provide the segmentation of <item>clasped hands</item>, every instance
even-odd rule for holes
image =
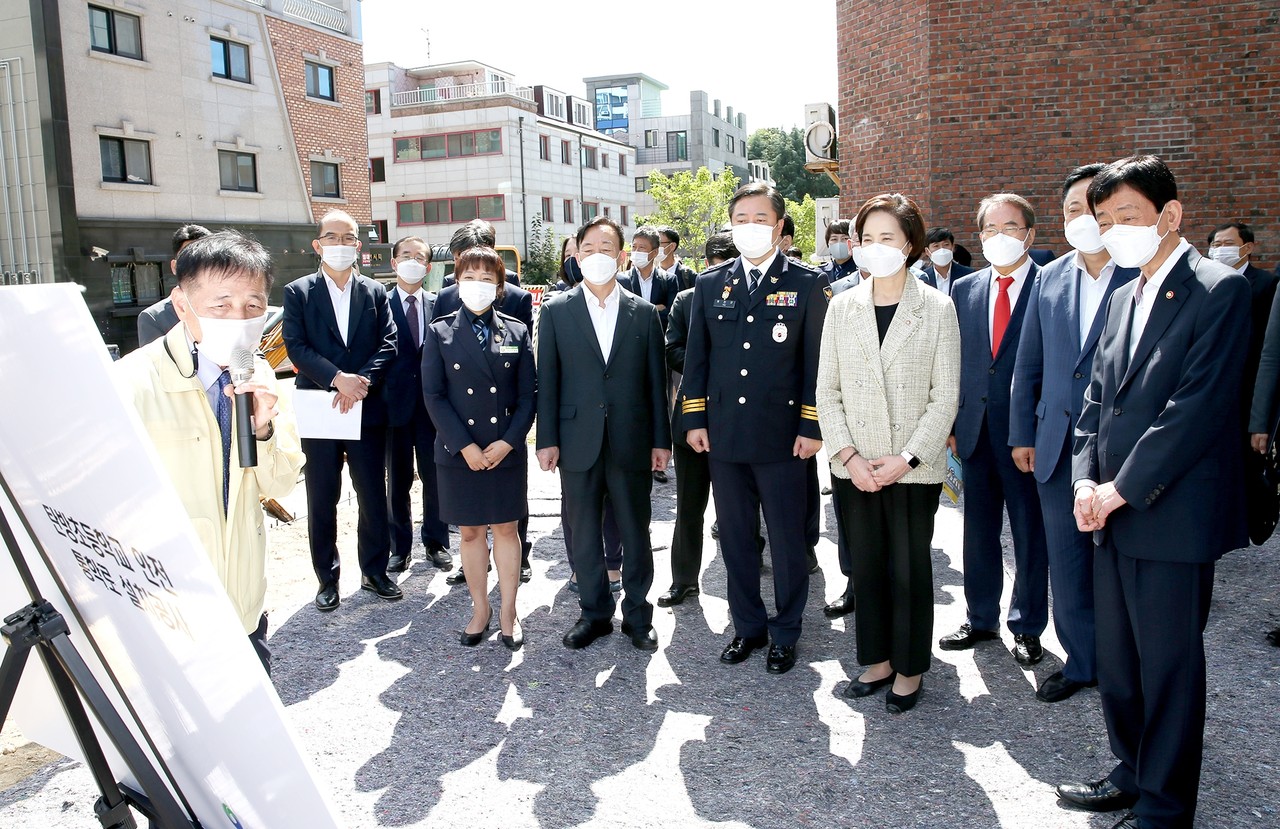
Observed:
[[[355,403],[366,398],[370,389],[370,380],[362,375],[346,373],[340,371],[335,377],[331,384],[337,391],[332,406],[340,409],[341,414],[346,414],[354,407]]]
[[[910,464],[898,454],[887,455],[870,461],[859,454],[853,454],[844,463],[845,469],[849,472],[854,485],[862,492],[876,492],[885,487],[897,482],[910,471]]]
[[[467,445],[460,451],[471,470],[476,471],[483,471],[496,468],[505,457],[511,452],[513,447],[504,440],[496,440],[483,450],[475,443]]]
[[[1114,483],[1109,482],[1094,487],[1082,486],[1077,489],[1075,498],[1074,513],[1078,529],[1082,532],[1090,532],[1102,529],[1105,525],[1108,516],[1113,512],[1127,503],[1115,487]]]

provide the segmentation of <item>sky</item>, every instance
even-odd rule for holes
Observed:
[[[805,103],[836,103],[835,0],[795,0],[775,7],[787,13],[770,18],[746,4],[709,3],[696,0],[653,0],[630,3],[536,2],[508,0],[435,3],[424,0],[362,0],[361,8],[365,62],[391,61],[405,68],[473,59],[510,73],[521,86],[547,85],[572,95],[584,95],[584,77],[643,73],[669,86],[661,95],[664,116],[688,112],[690,90],[700,89],[746,116],[748,133],[767,126],[803,126]],[[740,57],[748,48],[763,55],[755,60]]]

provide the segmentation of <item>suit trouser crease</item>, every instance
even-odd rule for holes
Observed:
[[[380,426],[364,426],[360,441],[303,439],[302,448],[307,461],[304,479],[308,505],[308,532],[313,565],[320,584],[337,584],[340,576],[340,559],[337,547],[337,507],[341,492],[341,473],[344,454],[358,504],[357,544],[359,565],[363,574],[371,576],[385,575],[390,545],[385,467],[386,430]]]
[[[1091,534],[1078,531],[1074,516],[1071,466],[1069,452],[1056,467],[1048,481],[1038,484],[1048,552],[1050,581],[1053,599],[1052,611],[1056,634],[1066,653],[1063,674],[1066,679],[1087,684],[1097,677],[1093,586],[1094,546]]]
[[[449,550],[450,544],[448,525],[439,518],[438,484],[435,473],[434,450],[436,432],[424,407],[408,424],[387,428],[387,466],[389,521],[392,553],[408,557],[413,543],[413,520],[411,506],[411,493],[415,460],[423,491],[423,507],[421,537],[424,546]]]

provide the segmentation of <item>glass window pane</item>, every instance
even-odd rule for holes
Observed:
[[[504,197],[500,195],[482,197],[478,199],[478,218],[490,220],[502,220],[505,214],[504,205]]]
[[[450,200],[450,205],[453,221],[458,222],[464,222],[477,218],[477,199],[473,198],[459,198]]]
[[[114,12],[115,54],[141,59],[142,55],[140,39],[140,23],[139,18],[126,14]]]
[[[219,151],[219,160],[220,188],[224,190],[230,190],[235,189],[236,183],[236,172],[235,167],[234,154],[226,151]]]
[[[124,144],[125,164],[127,179],[130,183],[142,183],[149,184],[152,180],[149,155],[149,142],[125,140]]]
[[[371,182],[384,182],[386,178],[385,171],[385,160],[381,157],[370,159],[370,172]]]
[[[237,162],[238,172],[238,187],[243,190],[250,191],[257,191],[256,178],[256,170],[255,157],[248,153],[238,154]]]
[[[404,225],[415,224],[422,224],[424,220],[423,202],[414,201],[416,202],[403,202],[398,205],[398,224]]]
[[[159,264],[154,262],[134,264],[134,279],[136,291],[136,298],[140,304],[145,303],[149,304],[158,300],[161,296],[162,289]]]
[[[103,181],[112,181],[117,182],[124,181],[124,163],[121,143],[118,139],[100,138],[100,147],[102,174]]]
[[[210,42],[211,54],[211,70],[213,75],[219,77],[227,77],[228,73],[228,69],[226,59],[226,49],[225,42],[215,38],[211,38]]]
[[[444,158],[446,155],[446,140],[445,136],[428,136],[423,139],[421,154],[421,158],[425,159]]]
[[[334,99],[333,82],[333,69],[330,67],[320,66],[318,69],[318,95],[323,98],[330,99]]]
[[[318,95],[317,86],[317,65],[310,63],[305,63],[305,75],[306,95],[314,97]]]
[[[230,76],[237,80],[248,82],[250,78],[249,71],[249,52],[247,47],[242,44],[230,43],[229,47],[230,59]]]
[[[501,152],[501,130],[494,129],[482,131],[475,133],[476,154],[496,154]]]
[[[447,136],[448,155],[451,157],[457,157],[463,155],[462,146],[462,136],[458,134]]]
[[[132,268],[128,265],[113,265],[110,270],[112,282],[113,303],[118,305],[125,304],[133,304],[134,298],[132,283]]]
[[[446,223],[450,222],[449,204],[448,200],[433,200],[425,202],[424,214],[426,223],[433,224]]]
[[[399,138],[395,140],[395,156],[398,161],[408,161],[417,160],[421,157],[420,144],[419,139],[415,137],[413,138]]]
[[[94,50],[111,52],[109,13],[104,10],[90,7],[89,12],[91,35],[91,45]]]

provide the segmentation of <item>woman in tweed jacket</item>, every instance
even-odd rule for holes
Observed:
[[[961,344],[955,311],[949,297],[912,277],[907,269],[924,251],[925,227],[916,204],[900,194],[885,194],[866,201],[854,222],[864,264],[873,276],[832,300],[825,322],[819,362],[817,405],[822,434],[831,462],[835,500],[845,526],[857,534],[852,556],[858,662],[867,668],[843,693],[850,698],[867,696],[892,683],[885,706],[896,714],[914,707],[930,660],[933,616],[931,541],[946,466],[945,447],[957,410]]]

